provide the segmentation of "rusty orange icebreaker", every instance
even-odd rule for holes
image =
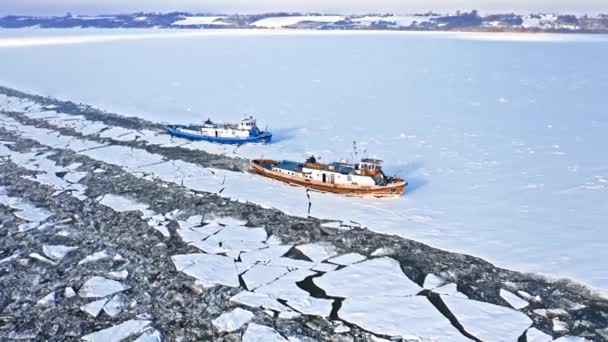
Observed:
[[[400,196],[405,190],[408,183],[402,179],[384,175],[381,168],[382,160],[366,158],[355,164],[341,163],[322,164],[317,162],[314,157],[310,157],[306,162],[300,163],[289,161],[279,161],[268,159],[254,159],[250,163],[254,171],[264,176],[291,184],[321,191],[351,195],[364,196]]]

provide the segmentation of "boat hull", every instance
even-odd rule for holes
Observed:
[[[260,165],[261,162],[276,162],[272,160],[265,160],[257,159],[250,162],[252,169],[257,173],[266,177],[288,183],[293,185],[300,186],[320,191],[334,193],[359,196],[393,197],[397,197],[403,194],[408,183],[402,180],[382,186],[359,186],[340,184],[323,183],[311,180],[303,179],[299,177],[282,174],[268,169]]]
[[[191,140],[203,141],[207,141],[212,142],[223,144],[235,144],[258,143],[270,143],[273,135],[269,132],[263,132],[256,136],[252,136],[244,138],[235,138],[217,137],[194,134],[189,133],[185,132],[179,130],[179,128],[185,128],[189,126],[170,125],[165,128],[168,133],[174,136]]]

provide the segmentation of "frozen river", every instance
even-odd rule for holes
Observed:
[[[313,153],[326,161],[351,158],[354,140],[360,153],[385,159],[385,170],[407,178],[411,184],[405,197],[391,200],[364,199],[314,194],[312,216],[360,221],[375,230],[421,241],[433,246],[482,257],[502,267],[572,278],[598,288],[608,289],[608,153],[608,114],[606,98],[608,84],[608,36],[442,34],[438,33],[365,33],[214,31],[5,30],[0,32],[0,84],[27,91],[85,103],[120,114],[138,116],[155,121],[197,122],[209,117],[230,121],[251,113],[275,133],[276,142],[270,146],[248,146],[236,152],[247,157],[294,158],[300,160]],[[303,215],[307,200],[302,190],[274,185],[272,190],[295,194],[277,208]],[[265,179],[250,185],[266,187]]]

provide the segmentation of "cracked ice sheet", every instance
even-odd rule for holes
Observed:
[[[245,332],[242,337],[242,342],[289,342],[285,338],[280,335],[277,331],[270,327],[253,323],[251,323]]]
[[[212,319],[212,323],[220,332],[231,332],[240,329],[243,325],[247,323],[254,318],[254,314],[249,311],[240,308],[236,308],[233,310],[222,314],[213,320]]]
[[[289,272],[289,270],[287,267],[275,266],[259,265],[255,265],[252,267],[242,275],[243,280],[249,290],[253,291],[261,286],[268,284],[280,278]]]
[[[321,299],[312,297],[305,291],[299,288],[296,283],[303,280],[307,277],[317,273],[303,269],[299,269],[288,273],[272,283],[260,287],[254,292],[265,294],[278,299],[282,299],[286,301],[288,306],[301,313],[308,315],[315,315],[323,317],[328,317],[332,309],[332,300]]]
[[[329,272],[318,278],[313,279],[314,283],[326,292],[328,296],[333,296],[349,298],[358,297],[393,296],[403,296],[414,295],[423,290],[418,285],[405,276],[400,267],[399,262],[391,258],[383,257],[365,261],[351,265],[337,271]]]
[[[12,213],[17,217],[30,222],[40,222],[45,220],[54,214],[44,209],[36,207],[22,199],[17,197],[11,197],[6,194],[6,188],[0,186],[0,203],[13,209],[17,211]]]
[[[337,253],[334,246],[328,243],[322,242],[318,243],[314,243],[296,246],[297,249],[299,250],[311,260],[318,263],[334,256],[338,254]]]
[[[152,216],[154,213],[150,210],[148,210],[148,205],[141,203],[126,197],[112,194],[103,195],[103,197],[100,202],[98,202],[118,212],[131,211],[135,211],[139,210],[146,216]]]
[[[341,319],[377,334],[395,336],[401,336],[405,339],[417,340],[421,338],[433,341],[470,341],[451,325],[450,321],[446,318],[423,296],[383,297],[380,292],[378,297],[356,298],[346,298],[343,302],[339,314]]]
[[[532,323],[531,319],[523,313],[509,308],[487,303],[452,296],[440,295],[448,308],[462,325],[467,332],[484,341],[516,341]]]
[[[235,264],[232,258],[219,255],[203,254],[187,254],[183,255],[174,255],[171,258],[177,270],[195,278],[205,287],[211,287],[217,285],[223,285],[233,287],[239,287],[239,282]]]
[[[130,320],[122,323],[96,332],[83,336],[82,339],[86,341],[95,342],[120,341],[134,335],[142,333],[146,330],[151,323],[151,321],[147,320]]]

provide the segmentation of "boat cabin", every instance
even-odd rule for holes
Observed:
[[[377,159],[365,158],[361,160],[361,161],[357,166],[359,173],[365,175],[374,176],[380,173],[381,173],[381,168],[382,160]]]

